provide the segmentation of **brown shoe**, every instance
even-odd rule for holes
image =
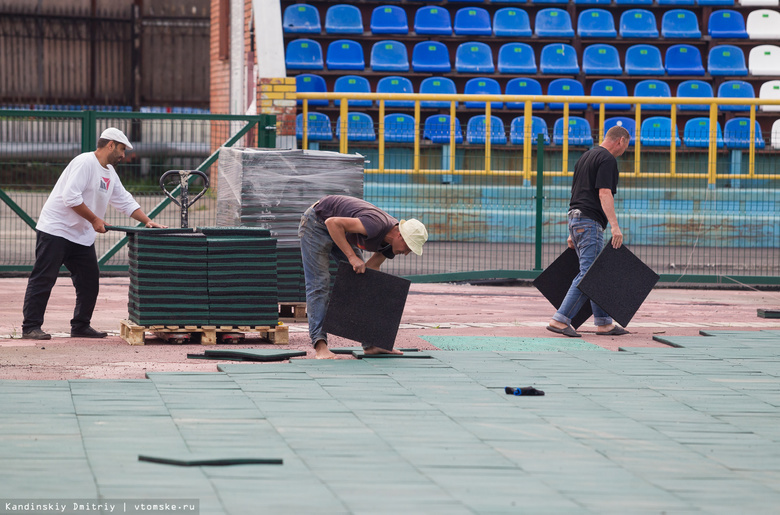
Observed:
[[[51,340],[51,335],[38,328],[23,332],[22,337],[23,339],[46,340]]]

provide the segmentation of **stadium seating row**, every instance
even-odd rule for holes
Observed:
[[[554,125],[552,142],[558,146],[564,143],[564,129],[568,134],[568,144],[578,146],[592,146],[594,142],[590,125],[583,117],[571,116],[568,120],[568,129],[564,125],[564,118],[558,118]],[[750,136],[750,119],[741,117],[728,120],[723,131],[718,122],[716,141],[718,148],[742,149],[749,148]],[[640,141],[643,146],[658,147],[667,147],[671,145],[671,119],[667,117],[650,117],[642,121],[640,129]],[[410,143],[414,141],[415,133],[414,118],[408,114],[395,113],[386,115],[384,120],[385,142]],[[678,146],[683,143],[688,147],[709,147],[710,118],[698,117],[686,121],[682,141],[675,126],[675,142]],[[367,113],[349,112],[347,119],[347,137],[349,141],[376,141],[376,133],[373,119]],[[423,138],[439,144],[450,144],[451,123],[449,115],[432,115],[424,121]],[[307,137],[309,141],[329,141],[333,139],[333,128],[329,117],[322,113],[311,112],[307,116]],[[470,117],[466,129],[466,141],[470,144],[485,144],[487,137],[486,118],[484,114]],[[502,145],[507,143],[507,136],[503,122],[499,117],[491,116],[490,127],[490,144]],[[509,142],[513,144],[521,144],[525,142],[524,115],[513,119],[510,125]],[[627,117],[614,117],[605,120],[604,132],[616,125],[624,126],[631,136],[631,146],[635,143],[635,120]],[[547,124],[543,118],[533,116],[531,134],[535,142],[539,133],[544,136],[545,143],[549,144],[550,140]],[[761,149],[766,147],[759,124],[755,121],[755,147]],[[460,122],[456,117],[454,121],[455,142],[461,144],[464,140]],[[299,114],[296,122],[298,139],[303,139],[303,114]],[[341,127],[341,117],[336,120],[336,128]],[[780,119],[775,124],[780,130]],[[337,129],[336,136],[340,138],[340,133]]]
[[[574,37],[575,33],[569,13],[561,8],[544,8],[535,13],[533,33],[528,13],[521,7],[506,7],[496,10],[492,18],[486,9],[478,7],[459,8],[452,18],[448,9],[442,6],[425,6],[416,10],[412,28],[417,35],[495,36],[506,37]],[[746,22],[742,14],[734,10],[724,9],[711,12],[708,25],[709,35],[714,38],[734,38],[777,39],[780,34],[780,12],[768,9],[758,9],[749,13]],[[577,19],[577,35],[582,38],[616,38],[618,34],[612,12],[601,8],[590,8],[580,12]],[[339,4],[328,8],[325,18],[325,32],[329,34],[364,34],[364,27],[361,12],[355,5]],[[619,21],[619,35],[624,38],[660,37],[655,14],[647,9],[629,9],[621,14]],[[701,38],[697,14],[687,9],[673,9],[663,13],[660,34],[665,38]],[[318,34],[322,31],[319,13],[316,7],[305,4],[292,4],[284,10],[283,31],[294,34]],[[393,5],[383,5],[373,9],[369,26],[372,34],[408,34],[410,29],[405,8]]]
[[[594,44],[585,48],[582,54],[582,72],[592,75],[613,75],[648,76],[676,75],[699,76],[708,74],[716,76],[776,75],[780,75],[780,47],[773,45],[757,45],[750,50],[747,64],[742,48],[732,45],[717,45],[709,50],[706,73],[701,54],[697,47],[685,44],[672,45],[667,49],[663,59],[659,48],[650,44],[635,44],[626,49],[622,66],[617,48],[608,44]],[[541,49],[538,68],[533,48],[525,43],[506,43],[498,49],[498,66],[494,65],[492,48],[486,43],[470,41],[457,46],[454,66],[457,73],[481,73],[542,74],[575,75],[581,73],[577,52],[572,45],[561,43],[548,44]],[[453,71],[447,45],[437,41],[419,42],[414,46],[410,65],[406,45],[398,40],[378,41],[371,47],[369,65],[373,72],[400,72],[447,73]],[[358,41],[343,39],[330,42],[324,62],[321,45],[312,39],[298,39],[288,43],[285,57],[287,70],[323,70],[327,64],[327,70],[365,70],[366,66],[362,45]]]
[[[736,4],[744,6],[779,6],[780,0],[654,0],[614,0],[615,5],[652,5],[665,6],[669,5],[706,6],[732,6]],[[493,4],[512,3],[519,3],[524,0],[511,0],[448,0],[448,3],[465,3],[478,4],[489,3]],[[571,3],[578,5],[608,5],[612,3],[612,0],[572,0]],[[530,0],[529,3],[538,4],[569,4],[571,0]],[[386,3],[390,4],[395,3],[400,3],[404,0],[369,0],[372,1]],[[426,2],[426,0],[405,0],[411,3],[421,3]]]
[[[540,82],[532,78],[520,77],[509,80],[502,92],[499,82],[489,77],[479,77],[468,80],[462,93],[469,95],[544,95]],[[574,97],[586,95],[582,83],[573,79],[561,78],[550,81],[545,94],[550,95]],[[729,80],[720,84],[717,93],[718,98],[755,98],[755,91],[750,83],[739,80]],[[333,91],[340,93],[372,93],[368,78],[354,75],[341,76],[335,81]],[[632,96],[651,97],[671,97],[671,88],[665,81],[653,79],[648,79],[636,83]],[[677,97],[688,97],[711,98],[715,95],[711,83],[699,80],[689,80],[679,83],[676,92]],[[616,79],[602,79],[594,82],[591,87],[590,96],[628,97],[626,84]],[[376,93],[415,93],[412,82],[408,78],[399,76],[386,76],[377,81]],[[420,82],[419,93],[436,94],[457,94],[455,82],[446,77],[429,77]],[[303,74],[296,77],[296,88],[298,92],[328,92],[323,77],[313,74]],[[759,91],[760,99],[780,99],[780,79],[764,82]],[[439,100],[425,100],[420,102],[422,108],[449,108],[451,102]],[[385,100],[386,107],[412,108],[415,103],[410,100]],[[370,107],[375,104],[373,100],[356,99],[349,102],[350,107]],[[721,105],[720,111],[749,111],[748,105]],[[631,106],[627,103],[605,104],[607,110],[629,110]],[[679,105],[680,110],[709,110],[708,105]],[[669,110],[671,105],[645,105],[644,110]],[[309,106],[327,106],[329,101],[320,99],[308,100]],[[465,108],[484,108],[484,102],[465,101]],[[505,106],[509,109],[523,109],[523,103],[509,101]],[[569,103],[570,109],[577,110],[588,109],[586,103]],[[780,106],[759,106],[762,111],[780,111]],[[491,109],[503,109],[504,102],[491,102]],[[549,103],[550,109],[563,109],[563,103]],[[544,102],[533,102],[533,109],[544,109]],[[340,100],[335,100],[335,105],[340,106]],[[297,104],[302,105],[302,99]]]

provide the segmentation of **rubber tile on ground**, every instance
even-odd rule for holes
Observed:
[[[568,248],[534,280],[533,284],[556,309],[560,308],[573,281],[579,273],[579,259],[574,249]],[[575,328],[580,327],[586,320],[592,316],[592,308],[590,302],[585,302],[579,312],[572,318],[571,325]]]
[[[534,352],[575,351],[605,351],[602,347],[579,340],[559,338],[539,338],[505,337],[457,336],[422,335],[421,338],[442,350],[457,351],[511,351]]]
[[[306,356],[306,351],[295,351],[267,349],[207,349],[204,354],[208,357],[212,357],[212,359],[218,359],[224,357],[238,357],[250,361],[257,361],[261,362],[268,361],[280,361],[287,360],[294,357],[299,357]]]
[[[139,461],[168,465],[187,467],[212,466],[258,465],[283,465],[283,460],[279,458],[255,457],[248,457],[244,455],[225,456],[218,453],[208,454],[201,454],[183,453],[173,455],[169,454],[165,455],[159,455],[141,454],[137,457]]]

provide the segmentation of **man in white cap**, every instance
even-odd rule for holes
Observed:
[[[96,233],[106,233],[105,215],[108,204],[149,227],[165,227],[151,221],[131,195],[124,189],[114,168],[125,156],[125,150],[133,148],[124,133],[116,128],[108,128],[101,134],[95,151],[81,154],[72,160],[61,175],[42,210],[37,225],[36,259],[27,287],[23,307],[22,337],[28,339],[47,340],[52,337],[42,330],[46,306],[62,265],[70,271],[73,284],[76,290],[76,303],[71,326],[71,337],[102,338],[108,334],[95,330],[90,325],[99,290],[99,268],[94,245]]]
[[[383,262],[399,254],[407,255],[411,252],[422,256],[423,246],[429,236],[424,225],[416,219],[399,221],[377,207],[361,199],[339,195],[330,195],[324,197],[308,209],[302,216],[298,232],[301,242],[301,250],[306,286],[307,312],[310,337],[318,359],[334,359],[336,355],[327,348],[327,335],[322,328],[330,295],[329,255],[340,261],[348,261],[356,273],[364,273],[366,268],[378,270]],[[389,351],[374,346],[363,348],[367,354],[389,353],[402,354],[396,350]],[[362,250],[374,252],[367,262],[362,259]]]

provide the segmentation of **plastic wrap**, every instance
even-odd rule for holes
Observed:
[[[287,150],[222,147],[219,156],[217,190],[217,225],[259,227],[269,229],[278,242],[279,247],[299,248],[297,230],[301,216],[306,209],[322,197],[331,194],[337,194],[363,198],[363,183],[364,157],[358,154],[347,155],[334,152],[311,150]]]

